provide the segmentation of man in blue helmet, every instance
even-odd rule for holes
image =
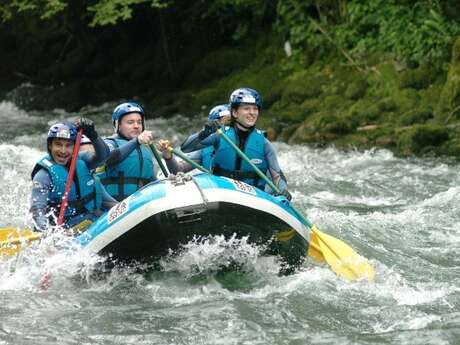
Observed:
[[[263,132],[255,127],[262,105],[262,99],[258,92],[250,88],[240,88],[233,91],[230,96],[231,124],[223,129],[224,133],[235,143],[262,172],[271,178],[273,182],[290,201],[291,196],[287,189],[286,179],[279,165],[274,148]],[[201,131],[190,136],[181,146],[182,152],[189,152],[212,146],[215,152],[212,164],[212,171],[214,175],[224,176],[239,180],[267,191],[271,192],[265,181],[258,176],[250,165],[245,162],[234,150],[231,146],[222,139],[215,131],[221,125],[214,120],[209,120]]]
[[[156,180],[152,150],[147,145],[153,144],[153,136],[151,131],[145,130],[145,112],[142,106],[136,102],[128,101],[120,104],[116,106],[112,114],[112,123],[116,133],[112,136],[105,139],[110,149],[110,155],[105,165],[102,169],[98,169],[98,175],[109,194],[119,201],[129,196],[146,184]]]
[[[108,209],[116,203],[103,189],[99,181],[93,177],[91,171],[108,157],[109,151],[107,146],[97,133],[91,120],[82,118],[76,122],[76,126],[67,122],[56,123],[50,127],[47,139],[47,148],[48,154],[38,161],[34,167],[31,175],[33,183],[31,198],[31,212],[35,230],[42,231],[48,229],[50,225],[56,225],[64,192],[73,150],[77,135],[77,128],[82,128],[86,136],[90,139],[94,146],[95,152],[83,152],[79,153],[76,164],[74,180],[68,199],[68,206],[65,211],[64,226],[73,228],[74,231],[81,231],[87,228],[103,211]]]
[[[169,171],[174,174],[178,172],[187,172],[193,170],[194,166],[184,161],[176,161],[169,150],[170,144],[169,140],[159,140],[157,147],[159,151],[161,151],[167,165]],[[189,158],[210,171],[212,167],[212,161],[214,154],[214,150],[213,146],[209,146],[202,149],[192,152],[188,154]],[[208,121],[216,121],[220,125],[224,125],[230,123],[230,108],[227,103],[213,107],[208,114]]]

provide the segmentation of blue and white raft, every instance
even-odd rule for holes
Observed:
[[[267,248],[268,254],[280,255],[287,264],[297,264],[303,261],[307,253],[310,236],[310,230],[295,213],[284,196],[273,196],[242,182],[223,177],[202,173],[195,175],[172,175],[167,179],[160,180],[149,184],[115,206],[102,216],[86,231],[77,237],[84,250],[101,255],[107,255],[117,260],[126,261],[143,261],[162,256],[195,238],[217,235],[247,237],[249,242],[259,244],[268,244]]]

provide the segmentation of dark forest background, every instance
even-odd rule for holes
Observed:
[[[458,155],[460,147],[460,3],[456,1],[403,0],[399,1],[293,0],[216,0],[212,1],[160,0],[13,0],[0,5],[0,46],[0,96],[26,109],[45,110],[57,107],[76,113],[81,107],[136,97],[145,104],[150,116],[169,116],[179,113],[191,116],[207,112],[210,107],[227,101],[229,93],[236,87],[249,86],[261,91],[265,104],[260,125],[268,129],[273,138],[294,143],[334,144],[345,147],[386,147],[401,154],[439,154]]]

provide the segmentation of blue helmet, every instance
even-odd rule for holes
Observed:
[[[262,107],[262,99],[258,92],[256,90],[249,88],[239,88],[235,90],[234,90],[230,96],[229,103],[232,108],[238,106],[243,103],[248,104],[252,104],[256,105],[259,109]]]
[[[125,102],[120,104],[116,106],[112,114],[112,123],[115,124],[115,121],[119,121],[124,115],[131,113],[139,113],[141,116],[144,122],[145,112],[142,106],[139,104],[135,102],[129,101],[130,102]]]
[[[70,140],[74,142],[76,141],[77,134],[77,130],[75,126],[73,124],[65,122],[61,122],[63,123],[57,123],[51,126],[48,132],[47,139],[48,143],[49,142],[53,139],[58,138],[66,139]]]
[[[222,104],[224,105],[219,105],[212,108],[209,113],[208,118],[208,120],[217,120],[225,116],[230,116],[230,110],[228,104]]]

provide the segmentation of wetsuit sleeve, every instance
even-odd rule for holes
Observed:
[[[202,133],[200,132],[193,134],[190,136],[182,143],[181,147],[181,151],[185,153],[191,153],[189,152],[200,150],[206,147],[213,145],[216,147],[220,139],[219,134],[215,133],[207,137],[202,139],[200,135]]]
[[[109,144],[110,152],[109,156],[106,162],[108,166],[112,166],[116,165],[122,161],[134,150],[139,146],[139,143],[137,137],[132,139],[125,144],[119,147],[115,147],[115,145],[111,143],[110,139],[105,141]]]
[[[48,226],[48,195],[52,188],[51,180],[47,172],[43,169],[40,169],[35,175],[33,179],[33,183],[31,195],[31,203],[30,212],[31,212],[35,230],[38,231],[45,231]]]
[[[110,153],[110,149],[103,139],[99,136],[94,140],[92,141],[95,151],[95,153],[90,152],[86,151],[79,153],[79,158],[85,161],[86,164],[90,170],[95,169],[100,165],[104,163],[108,158]]]
[[[188,154],[188,157],[195,162],[200,165],[202,164],[202,150],[196,150],[198,151],[194,151]]]
[[[200,165],[202,164],[202,150],[198,150],[192,152],[187,155],[190,159]],[[188,172],[194,170],[195,168],[194,166],[189,163],[185,161],[181,160],[179,163],[180,167],[180,171],[184,172]]]
[[[265,155],[268,165],[268,169],[267,173],[273,182],[280,190],[282,192],[287,189],[287,182],[285,177],[279,165],[277,157],[276,152],[272,144],[265,138],[264,149]],[[268,187],[267,187],[270,192],[272,190]]]
[[[118,201],[111,196],[102,185],[102,207],[104,210],[108,210],[118,203]]]
[[[170,160],[165,160],[167,165],[168,170],[173,174],[177,174],[177,172],[183,172],[185,173],[190,171],[194,169],[194,166],[187,162],[182,160],[177,160],[173,156]],[[201,150],[197,151],[195,151],[189,154],[188,153],[189,158],[198,163],[199,164],[201,164]]]

